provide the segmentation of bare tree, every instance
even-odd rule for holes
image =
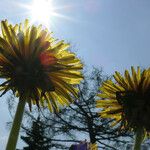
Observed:
[[[116,150],[118,146],[125,145],[128,140],[129,134],[126,133],[122,134],[118,134],[117,129],[110,127],[110,123],[112,120],[100,118],[96,107],[97,93],[99,92],[99,88],[103,81],[107,79],[108,79],[108,77],[103,75],[103,73],[102,69],[98,69],[94,68],[93,69],[90,73],[84,73],[85,77],[82,83],[77,87],[79,91],[78,98],[72,97],[74,99],[74,103],[69,106],[70,107],[62,108],[59,113],[55,112],[54,114],[50,113],[47,109],[40,109],[40,113],[42,117],[42,122],[44,126],[46,132],[45,136],[47,140],[48,141],[52,144],[55,144],[55,146],[60,145],[64,145],[63,149],[68,149],[69,146],[73,143],[78,143],[85,140],[85,139],[91,143],[97,143],[99,147],[105,149]],[[26,116],[32,120],[36,120],[36,118],[33,114],[28,111],[26,111]],[[30,128],[25,127],[26,125],[25,123],[23,128],[27,131]],[[53,136],[49,136],[53,134]]]

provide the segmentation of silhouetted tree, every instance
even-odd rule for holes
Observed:
[[[67,149],[74,143],[78,143],[87,139],[88,142],[94,143],[96,142],[99,146],[99,148],[110,150],[116,150],[120,146],[126,144],[127,140],[126,135],[128,137],[130,136],[126,133],[125,133],[121,135],[116,132],[117,129],[110,127],[110,123],[112,120],[100,118],[96,107],[97,93],[100,92],[99,89],[100,86],[104,80],[108,79],[108,77],[103,75],[102,69],[98,69],[94,68],[91,73],[84,73],[85,75],[84,79],[81,84],[77,87],[79,92],[78,93],[78,99],[74,97],[71,97],[74,99],[74,103],[67,107],[61,109],[60,112],[51,113],[46,109],[41,109],[40,111],[42,118],[43,127],[47,134],[46,137],[47,141],[52,142],[50,143],[55,143],[55,146],[59,145],[64,146],[63,148],[57,147],[57,149]],[[36,118],[33,114],[28,111],[26,111],[26,115],[32,120],[36,120]],[[52,133],[52,131],[54,136],[48,136],[52,134]],[[120,138],[118,137],[123,136]]]
[[[50,146],[45,137],[45,133],[44,133],[45,131],[43,127],[43,123],[41,123],[40,118],[40,117],[39,115],[36,121],[33,121],[31,129],[26,130],[26,136],[21,136],[21,139],[29,146],[24,147],[23,150],[49,150]]]

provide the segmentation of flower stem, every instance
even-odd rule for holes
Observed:
[[[134,150],[141,150],[141,145],[144,137],[144,133],[143,128],[138,128],[140,129],[137,129],[135,137],[135,141]]]
[[[26,101],[24,100],[19,100],[19,101],[16,112],[12,126],[11,131],[9,136],[8,141],[6,148],[6,150],[16,150],[16,146],[18,138],[20,128],[23,116],[25,105]]]

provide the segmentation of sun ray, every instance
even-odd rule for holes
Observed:
[[[24,4],[26,3],[19,3],[17,4],[18,6],[23,8],[27,10],[26,11],[24,14],[30,19],[30,21],[32,24],[35,23],[41,24],[50,30],[52,26],[55,26],[55,21],[56,23],[58,19],[57,18],[71,21],[75,21],[74,19],[61,13],[62,12],[64,12],[69,9],[70,11],[72,7],[71,5],[57,6],[56,5],[54,2],[54,0],[32,0],[31,2]]]

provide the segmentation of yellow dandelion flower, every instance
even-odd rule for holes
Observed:
[[[90,144],[90,148],[88,149],[93,150],[98,150],[98,147],[96,143],[92,144]]]
[[[63,42],[65,41],[58,41],[52,37],[52,33],[48,33],[47,29],[42,29],[42,26],[30,26],[27,19],[23,24],[18,25],[14,25],[10,24],[6,20],[1,22],[1,29],[2,33],[0,36],[0,77],[6,80],[0,85],[2,93],[1,96],[10,90],[19,97],[19,101],[16,113],[14,119],[11,131],[9,136],[7,145],[5,150],[15,150],[20,128],[21,123],[23,115],[25,105],[26,101],[29,105],[30,111],[33,103],[39,107],[40,104],[44,106],[46,104],[51,111],[58,111],[60,105],[67,105],[73,101],[71,97],[72,95],[77,97],[77,90],[74,85],[79,84],[82,78],[81,69],[82,69],[82,65],[79,59],[75,55],[75,54],[68,51],[69,45]]]
[[[6,21],[1,22],[2,33],[0,37],[0,77],[6,79],[1,85],[1,91],[3,91],[1,95],[5,94],[8,90],[12,90],[21,100],[26,100],[31,108],[32,104],[39,106],[39,104],[43,105],[47,104],[47,105],[51,112],[54,109],[58,111],[59,105],[67,105],[72,102],[71,95],[77,96],[77,91],[74,85],[79,84],[82,77],[80,70],[82,69],[82,65],[79,59],[75,55],[74,53],[68,51],[69,45],[63,42],[65,41],[58,41],[52,37],[52,33],[48,33],[47,29],[43,29],[39,26],[29,25],[28,20],[24,20],[26,21],[22,24],[13,26]]]
[[[97,95],[102,99],[97,101],[97,106],[98,108],[102,108],[102,110],[100,113],[101,117],[114,119],[113,125],[115,126],[116,124],[121,123],[121,124],[124,129],[128,129],[130,130],[134,129],[135,131],[139,129],[143,129],[148,132],[150,131],[150,123],[149,119],[150,113],[150,71],[149,69],[141,71],[139,67],[137,67],[137,72],[132,66],[131,69],[132,74],[131,74],[126,70],[123,77],[119,72],[115,72],[114,77],[115,81],[114,83],[111,79],[103,83],[102,87],[100,88],[101,92],[101,93]]]

